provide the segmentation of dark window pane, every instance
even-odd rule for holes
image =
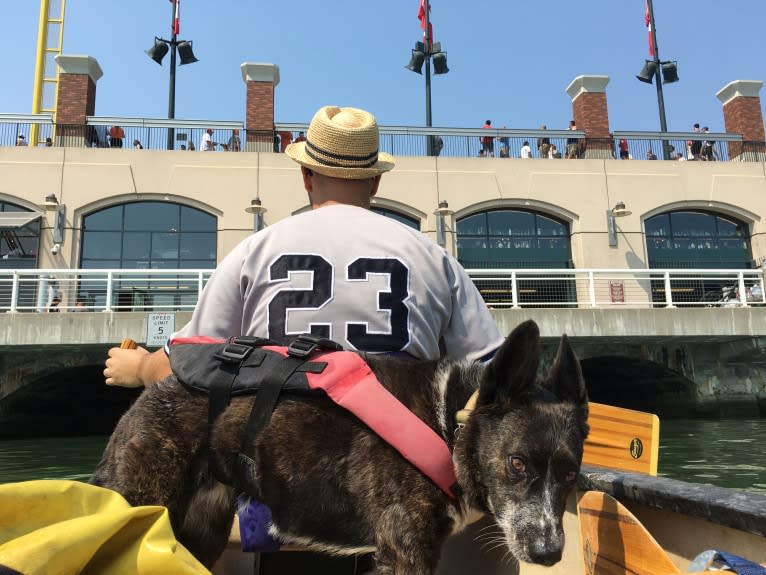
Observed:
[[[125,230],[152,231],[178,231],[180,227],[179,217],[180,219],[179,207],[177,204],[157,202],[138,202],[125,205]]]
[[[420,221],[390,209],[374,206],[376,207],[371,207],[371,211],[385,216],[400,222],[407,226],[420,231]]]
[[[185,206],[181,206],[181,230],[185,232],[195,231],[202,232],[210,232],[215,233],[216,229],[216,217],[196,209]]]
[[[649,219],[645,223],[646,236],[654,237],[665,237],[671,235],[669,214],[660,214],[662,215],[655,216]]]
[[[151,235],[146,232],[125,232],[123,238],[123,258],[129,259],[150,260],[150,245]]]
[[[182,260],[203,258],[216,260],[216,252],[215,233],[180,233],[180,257]]]
[[[715,217],[709,214],[685,212],[676,212],[671,215],[672,228],[674,237],[711,237],[716,234],[715,223]]]
[[[84,231],[105,231],[118,230],[122,229],[122,224],[123,206],[114,206],[116,207],[107,208],[89,215],[84,219],[83,226]]]
[[[538,214],[536,217],[537,222],[537,233],[541,236],[564,236],[566,232],[566,226],[560,222],[554,220]]]
[[[83,234],[82,259],[104,259],[109,258],[113,259],[121,255],[122,235],[120,232],[95,232],[91,231]]]
[[[463,236],[478,235],[487,233],[487,216],[485,212],[480,214],[476,214],[460,220],[457,224],[459,236]]]
[[[151,254],[153,260],[158,259],[167,260],[171,259],[176,260],[179,258],[179,253],[178,249],[179,241],[178,234],[170,233],[154,233],[152,236],[152,241]]]

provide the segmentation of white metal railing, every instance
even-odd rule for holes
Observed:
[[[614,308],[766,306],[763,270],[759,269],[468,269],[467,272],[490,307],[503,308],[533,307],[538,308]],[[61,301],[57,304],[58,311],[192,311],[196,305],[201,291],[212,273],[210,269],[137,270],[133,269],[13,269],[0,271],[0,312],[43,312],[50,309],[56,297]]]
[[[489,306],[501,308],[538,307],[642,308],[661,307],[724,307],[766,305],[762,270],[721,269],[468,269],[468,273]]]
[[[199,298],[199,294],[212,273],[211,269],[154,269],[148,270],[126,269],[105,269],[101,270],[79,269],[14,269],[0,271],[0,312],[43,312],[54,307],[61,311],[170,311],[193,310]],[[58,305],[53,305],[56,299],[60,300]]]

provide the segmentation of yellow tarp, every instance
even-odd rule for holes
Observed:
[[[160,574],[196,575],[210,573],[175,539],[166,508],[157,506],[132,507],[118,494],[109,490],[75,481],[41,480],[0,485],[0,566],[10,568],[26,575],[65,575],[70,574],[97,575]]]

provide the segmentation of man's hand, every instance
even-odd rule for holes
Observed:
[[[106,385],[114,386],[129,387],[135,388],[144,386],[144,382],[141,376],[143,371],[142,364],[149,358],[149,352],[145,348],[127,349],[122,349],[118,347],[109,348],[108,354],[108,358],[105,363],[104,375]]]
[[[106,385],[128,387],[135,387],[148,386],[164,379],[172,374],[169,359],[163,348],[151,353],[144,348],[128,349],[116,347],[109,349],[104,371]]]

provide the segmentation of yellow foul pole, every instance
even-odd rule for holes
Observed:
[[[63,39],[65,4],[66,0],[40,0],[40,9],[33,95],[32,114],[38,114],[45,112],[51,112],[55,118],[58,83],[58,72],[54,57],[62,52]],[[30,135],[30,145],[39,145],[38,131],[39,124],[32,124]]]

